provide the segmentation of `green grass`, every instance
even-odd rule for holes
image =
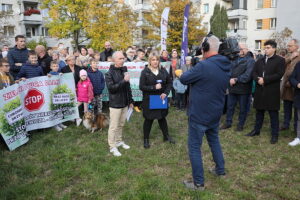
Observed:
[[[197,199],[202,200],[217,200],[221,199],[238,200],[296,200],[300,198],[300,150],[299,146],[292,148],[286,145],[296,136],[290,130],[280,133],[279,143],[275,145],[269,144],[270,137],[269,118],[267,114],[260,137],[248,138],[243,135],[252,129],[254,121],[253,113],[247,120],[247,125],[244,132],[235,132],[235,127],[220,133],[226,164],[227,176],[223,178],[215,177],[207,172],[207,169],[214,166],[209,148],[205,140],[203,144],[203,157],[206,182],[206,190],[202,192],[189,191],[184,188],[182,183],[183,179],[191,179],[191,169],[187,152],[187,118],[184,112],[178,112],[172,108],[167,118],[170,132],[177,142],[175,146],[164,142],[157,122],[153,124],[150,138],[151,148],[147,150],[143,149],[142,132],[143,117],[141,113],[134,113],[130,123],[127,123],[124,132],[124,141],[131,146],[130,150],[121,150],[122,157],[114,157],[108,152],[107,135],[107,129],[102,132],[90,133],[82,127],[77,128],[72,124],[62,132],[56,132],[52,129],[42,132],[37,132],[32,135],[28,143],[12,152],[7,151],[2,144],[0,151],[0,199],[96,199],[113,200],[117,199],[126,200],[176,200],[180,199],[187,200]]]

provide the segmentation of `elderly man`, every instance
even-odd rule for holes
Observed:
[[[231,76],[229,83],[229,91],[227,107],[226,123],[220,129],[227,129],[231,127],[235,108],[238,101],[239,105],[239,122],[237,126],[236,131],[242,131],[246,120],[247,114],[247,107],[252,88],[252,71],[254,66],[255,60],[249,55],[247,46],[244,44],[239,44],[240,50],[239,57],[232,63]]]
[[[35,49],[35,51],[38,56],[38,60],[39,66],[41,66],[43,70],[44,75],[45,74],[47,74],[51,71],[50,67],[50,64],[52,60],[52,57],[48,55],[48,54],[45,47],[42,45],[37,45]]]
[[[283,100],[284,106],[284,122],[280,129],[281,131],[289,129],[290,122],[292,118],[293,108],[294,89],[291,85],[289,81],[289,78],[293,71],[295,67],[295,66],[300,60],[299,51],[298,53],[299,46],[299,42],[297,39],[293,39],[288,43],[287,47],[288,53],[289,51],[289,56],[285,58],[286,62],[285,73],[284,72],[283,79],[281,85],[281,99]],[[294,129],[296,132],[297,128],[296,129],[297,122],[297,111],[294,107]]]
[[[109,101],[110,119],[110,123],[108,133],[108,143],[110,148],[110,152],[115,156],[122,156],[117,147],[124,147],[122,148],[127,149],[131,148],[122,140],[122,134],[127,112],[129,106],[133,109],[133,103],[132,94],[130,86],[130,78],[127,71],[127,68],[123,66],[125,59],[124,54],[120,51],[115,51],[112,57],[114,64],[115,65],[111,65],[109,71],[105,75],[105,79],[106,83],[109,93]]]
[[[14,48],[9,51],[7,56],[10,66],[10,72],[14,79],[16,79],[19,72],[22,66],[22,65],[26,63],[28,59],[28,55],[29,51],[28,50],[26,47],[26,43],[25,38],[23,35],[17,35],[15,38],[15,42],[16,44]]]
[[[264,59],[260,59],[256,61],[252,74],[253,78],[256,82],[256,88],[254,96],[254,107],[256,110],[256,117],[255,126],[253,130],[245,136],[256,136],[260,135],[260,131],[263,125],[264,115],[265,111],[268,111],[270,116],[271,122],[272,136],[270,142],[272,144],[278,143],[279,121],[280,97],[280,82],[282,77],[284,73],[285,59],[277,55],[276,54],[276,50],[277,44],[274,40],[269,40],[264,43],[265,55]]]
[[[100,61],[105,62],[103,61],[107,61],[107,58],[112,56],[112,55],[114,52],[111,46],[111,43],[108,41],[106,41],[105,44],[105,49],[104,51],[100,53]]]
[[[8,53],[9,49],[8,45],[3,45],[0,55],[0,59],[5,58],[6,58]]]
[[[210,170],[214,175],[220,176],[225,175],[224,159],[218,135],[219,123],[223,110],[227,85],[229,81],[231,64],[228,58],[217,54],[218,52],[220,41],[216,36],[209,34],[204,40],[202,44],[202,50],[205,60],[201,61],[195,66],[181,75],[180,80],[183,84],[191,84],[188,112],[189,120],[189,128],[188,143],[189,155],[192,167],[193,182],[188,181],[184,181],[185,186],[190,189],[197,190],[204,190],[204,174],[201,151],[202,139],[205,134],[212,152],[214,161],[216,165],[214,169]]]

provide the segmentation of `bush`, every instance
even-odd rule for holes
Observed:
[[[34,50],[37,45],[43,45],[46,49],[47,47],[47,43],[45,39],[44,38],[40,38],[38,42],[35,40],[31,40],[26,43],[27,48],[32,49],[30,50]]]

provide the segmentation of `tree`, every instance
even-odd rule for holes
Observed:
[[[60,38],[72,38],[75,44],[76,49],[82,41],[79,41],[80,37],[84,35],[82,20],[84,14],[84,10],[89,2],[85,0],[54,0],[56,1],[48,0],[44,0],[42,3],[42,8],[45,8],[49,10],[49,17],[50,17],[46,26],[49,28],[49,35]]]
[[[167,48],[170,52],[171,49],[177,49],[177,50],[181,48],[182,35],[183,23],[184,9],[186,4],[189,3],[191,4],[190,11],[188,29],[188,35],[189,45],[199,45],[201,39],[205,34],[205,30],[201,26],[201,18],[196,11],[196,7],[188,0],[171,0],[169,1],[159,0],[152,4],[154,8],[153,12],[144,15],[146,19],[149,23],[151,25],[147,27],[149,33],[147,39],[155,41],[157,45],[160,40],[160,25],[161,15],[165,7],[170,7],[170,10],[168,20],[168,29]]]
[[[49,15],[50,17],[47,25],[50,35],[60,38],[73,38],[76,49],[84,41],[90,39],[90,46],[98,50],[104,47],[103,46],[104,42],[108,40],[112,42],[114,47],[119,48],[124,48],[132,44],[132,31],[134,28],[136,16],[132,12],[125,4],[118,3],[117,1],[113,1],[109,2],[105,0],[58,0],[54,1],[50,0],[45,0],[43,3],[43,8],[49,9]]]
[[[104,41],[110,41],[115,49],[125,49],[127,46],[132,45],[133,39],[133,31],[135,28],[136,20],[137,16],[133,13],[129,7],[123,4],[113,1],[108,4],[106,0],[90,0],[88,4],[84,14],[81,19],[87,35],[91,40],[90,46],[95,49],[99,50],[103,48]]]
[[[211,30],[209,31],[212,31],[214,35],[215,35],[220,38],[225,38],[226,36],[226,31],[228,28],[228,19],[227,12],[225,7],[218,5],[220,4],[215,4],[214,11],[212,16],[210,19]]]
[[[4,25],[7,25],[8,23],[9,17],[10,19],[13,15],[12,16],[12,11],[0,11],[0,25],[1,23],[0,28],[0,43],[3,44],[9,45],[9,41],[6,35],[5,34]]]
[[[271,38],[275,40],[277,43],[277,47],[279,50],[286,49],[287,45],[287,43],[292,39],[292,35],[293,31],[286,27],[280,32],[276,32],[271,35]]]

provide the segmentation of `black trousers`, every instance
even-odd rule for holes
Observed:
[[[277,110],[268,110],[270,118],[271,123],[271,127],[272,131],[271,130],[272,137],[278,137],[279,127],[279,115]],[[256,110],[256,114],[255,131],[258,132],[259,132],[262,127],[264,119],[264,116],[265,110]]]
[[[143,129],[144,135],[144,139],[149,139],[150,133],[152,126],[154,120],[146,119],[144,121]],[[164,139],[167,139],[168,135],[168,127],[166,118],[163,118],[158,120],[159,126],[162,131]]]

